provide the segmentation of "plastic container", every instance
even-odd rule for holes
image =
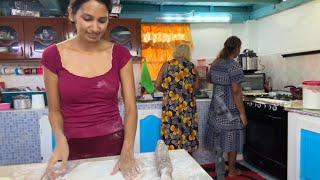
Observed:
[[[0,110],[10,110],[10,105],[11,107],[10,103],[0,103]]]
[[[310,109],[315,109],[320,110],[320,81],[304,81],[303,84],[303,108]]]
[[[34,109],[38,109],[45,108],[45,106],[44,95],[42,94],[33,94],[31,100],[32,98],[32,108]]]

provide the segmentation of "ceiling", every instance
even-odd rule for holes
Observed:
[[[257,19],[294,7],[312,0],[253,0],[197,0],[119,0],[123,7],[120,17],[129,18],[141,18],[143,22],[191,22],[215,22],[218,20],[203,17],[229,17],[229,22],[234,23],[241,23],[250,20]],[[39,0],[41,4],[52,12],[56,13],[64,14],[68,4],[68,0]],[[189,17],[198,17],[196,20]],[[173,20],[173,18],[180,17],[180,18]]]

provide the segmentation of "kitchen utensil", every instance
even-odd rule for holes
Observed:
[[[283,88],[290,88],[290,91],[294,99],[298,99],[301,100],[302,98],[302,87],[297,87],[292,85],[288,85]]]
[[[242,54],[241,53],[238,57],[238,60],[240,64],[242,67],[243,71],[247,73],[251,73],[257,71],[258,69],[258,56],[254,52],[253,50],[245,49]]]
[[[320,81],[304,81],[303,84],[303,107],[309,109],[320,109]]]
[[[166,145],[163,140],[159,140],[157,143],[157,145],[155,153],[156,157],[156,161],[157,169],[160,175],[161,179],[162,180],[171,180],[172,178],[172,172],[173,170],[171,161],[169,156],[168,149]]]
[[[14,96],[13,99],[13,105],[14,109],[27,109],[31,108],[31,100],[29,96],[19,95],[18,96]]]

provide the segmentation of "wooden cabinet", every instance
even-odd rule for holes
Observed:
[[[132,56],[137,57],[141,57],[141,20],[139,19],[110,19],[107,31],[105,35],[105,38],[111,41],[122,45],[128,48]]]
[[[64,40],[63,35],[63,19],[61,18],[53,18],[55,19],[47,18],[41,18],[39,19],[33,18],[24,21],[24,27],[28,28],[24,28],[26,44],[25,48],[27,53],[29,53],[25,55],[30,59],[38,59],[42,57],[42,53],[46,47]]]
[[[61,42],[66,39],[72,38],[75,34],[75,29],[71,23],[65,18],[44,18],[22,17],[0,17],[0,60],[16,60],[39,59],[41,58],[43,50],[52,44]],[[140,19],[110,19],[107,30],[103,38],[119,44],[120,44],[128,48],[128,49],[135,60],[139,60],[141,56],[141,23]]]
[[[64,39],[63,33],[64,23],[64,18],[40,18],[18,17],[15,18],[11,17],[2,17],[0,20],[0,60],[10,60],[33,59],[37,59],[41,58],[44,49],[52,44],[60,42]]]
[[[0,59],[9,59],[7,60],[16,59],[24,59],[24,54],[25,44],[23,28],[23,21],[20,20],[22,19],[10,18],[11,19],[5,18],[0,18]]]

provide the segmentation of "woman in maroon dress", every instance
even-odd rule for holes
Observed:
[[[98,157],[116,155],[120,155],[119,160],[114,169],[113,174],[120,170],[126,179],[130,179],[136,176],[139,170],[135,160],[133,150],[137,121],[137,111],[135,101],[133,71],[130,52],[124,47],[101,39],[107,28],[110,8],[108,0],[71,0],[68,10],[70,21],[74,23],[77,31],[77,37],[51,46],[44,51],[41,62],[45,68],[44,78],[46,87],[49,105],[49,118],[56,140],[57,145],[48,163],[48,176],[58,176],[51,171],[58,160],[62,160],[62,170],[65,171],[67,160]],[[118,102],[118,92],[120,83],[124,100],[125,111],[124,126],[119,113]]]

